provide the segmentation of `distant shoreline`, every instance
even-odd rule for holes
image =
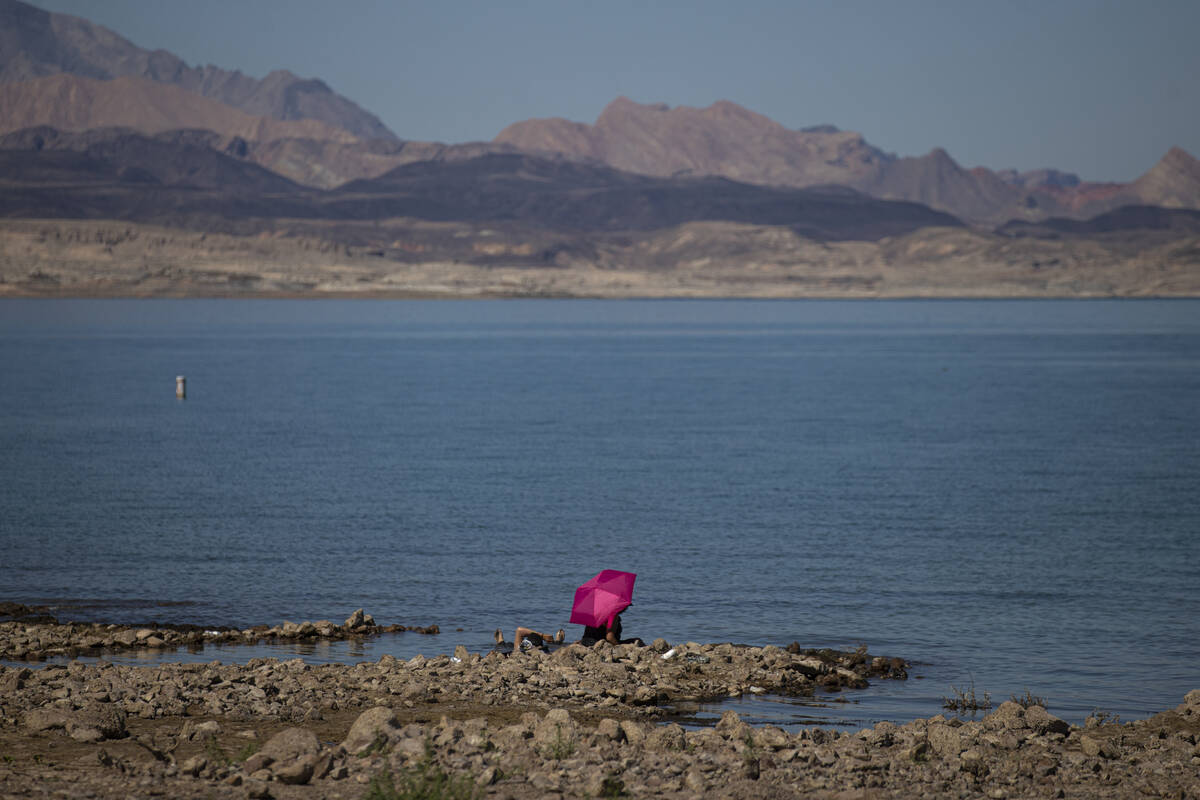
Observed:
[[[472,301],[517,300],[563,300],[648,301],[662,300],[751,301],[922,301],[1093,301],[1106,300],[1151,301],[1200,299],[1200,293],[1148,295],[1067,295],[1049,294],[1027,295],[1005,294],[899,294],[893,295],[819,294],[788,295],[782,294],[573,294],[478,292],[457,294],[407,291],[313,292],[255,292],[130,294],[93,292],[69,293],[5,294],[4,287],[0,284],[0,301],[5,300],[309,300],[313,301],[380,300]]]
[[[78,298],[437,299],[1156,299],[1200,297],[1200,238],[1184,239],[1165,233],[1082,240],[1013,238],[959,228],[935,228],[877,241],[816,242],[782,228],[702,222],[641,234],[627,240],[598,238],[579,245],[586,253],[545,262],[522,254],[536,249],[517,234],[463,229],[451,236],[410,223],[410,237],[441,235],[448,245],[432,244],[421,259],[406,251],[391,253],[321,238],[321,230],[289,234],[233,235],[112,221],[0,219],[0,297]],[[473,250],[464,244],[482,236]]]

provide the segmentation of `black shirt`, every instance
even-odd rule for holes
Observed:
[[[586,646],[591,646],[600,641],[605,639],[609,630],[607,626],[602,625],[600,626],[585,626],[584,633],[580,643]],[[622,626],[619,616],[615,619],[611,630],[619,641],[622,631]]]

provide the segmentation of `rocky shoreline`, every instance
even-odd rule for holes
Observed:
[[[533,651],[507,661],[504,652],[472,653],[460,644],[452,656],[416,657],[406,662],[384,655],[379,664],[407,666],[409,679],[404,692],[406,699],[449,695],[456,699],[493,705],[523,703],[538,697],[603,707],[626,705],[640,707],[714,700],[746,694],[776,693],[810,697],[815,690],[865,689],[870,678],[907,679],[907,664],[900,658],[871,657],[863,646],[858,651],[803,650],[797,642],[787,648],[686,644],[674,646],[659,638],[649,646],[621,645],[612,648],[598,664],[590,649],[568,644],[551,652]],[[201,654],[204,643],[255,644],[262,642],[341,640],[409,631],[437,635],[439,626],[380,625],[360,608],[340,625],[325,620],[238,629],[207,630],[196,626],[144,627],[94,623],[61,623],[41,616],[0,622],[0,661],[43,661],[49,658],[97,657],[129,650],[160,652],[186,646]],[[296,713],[294,708],[218,709],[224,713],[274,717]],[[150,711],[150,717],[185,713],[185,706],[205,699],[183,695],[185,700]],[[449,673],[454,678],[445,686],[413,679],[425,668],[435,677]],[[72,661],[72,669],[134,669],[101,662],[92,665]],[[548,677],[527,672],[541,662],[553,664],[558,674]],[[227,665],[229,682],[249,666]],[[348,665],[331,664],[313,668],[341,673]],[[163,664],[155,670],[184,669],[190,665]],[[581,672],[572,666],[576,661],[589,667]],[[63,666],[54,664],[42,669],[54,672]],[[495,676],[489,666],[502,667]],[[28,669],[14,674],[35,675]],[[140,714],[140,706],[126,710]]]
[[[550,653],[480,654],[458,647],[454,655],[347,665],[256,659],[242,665],[207,663],[122,666],[101,661],[0,669],[0,797],[402,797],[404,789],[432,788],[445,797],[709,796],[743,798],[808,796],[867,797],[1200,797],[1200,690],[1189,693],[1181,707],[1124,725],[1093,718],[1082,728],[1057,719],[1040,706],[1007,702],[981,720],[936,717],[899,725],[883,722],[857,733],[747,725],[729,711],[715,727],[682,727],[670,713],[675,704],[760,692],[798,695],[907,677],[905,662],[866,653],[695,643],[674,645],[658,639],[651,646],[569,645]],[[26,621],[0,624],[0,658],[11,659],[14,646],[34,653],[81,646],[95,630]],[[377,635],[386,630],[358,611],[343,626],[305,623],[278,626],[278,635],[331,636]],[[156,630],[127,646],[146,647],[176,631]]]
[[[122,625],[99,623],[62,623],[47,613],[45,608],[6,603],[0,605],[0,616],[11,618],[0,623],[0,660],[35,662],[57,657],[101,656],[127,650],[159,651],[187,648],[199,653],[206,644],[252,645],[256,644],[321,640],[334,641],[368,637],[386,633],[413,632],[426,635],[440,634],[440,627],[435,624],[426,626],[378,625],[372,616],[358,609],[340,625],[327,620],[295,622],[286,621],[276,626],[259,625],[244,629],[225,626],[210,628],[194,625]]]

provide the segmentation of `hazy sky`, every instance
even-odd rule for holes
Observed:
[[[591,123],[614,97],[704,107],[719,99],[731,100],[794,128],[826,123],[862,133],[871,144],[900,155],[919,155],[941,145],[963,166],[1029,169],[1052,165],[1094,180],[1131,180],[1149,168],[1174,144],[1200,158],[1200,0],[981,2],[852,1],[606,2],[413,2],[292,0],[34,0],[42,8],[82,16],[113,29],[140,46],[170,50],[191,64],[212,64],[261,77],[276,67],[321,80],[377,115],[401,138],[453,142],[490,139],[509,123],[527,118],[558,116]]]

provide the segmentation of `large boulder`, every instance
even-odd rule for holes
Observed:
[[[567,710],[559,708],[550,710],[534,729],[533,742],[535,747],[549,757],[562,759],[571,755],[579,744],[579,735],[577,727]]]
[[[270,769],[276,780],[284,784],[299,785],[306,784],[312,778],[316,764],[320,758],[320,745],[315,733],[301,728],[286,728],[267,741],[260,754],[264,759],[270,759]]]
[[[645,727],[640,723],[634,720],[621,720],[620,727],[626,741],[630,744],[636,746],[640,746],[645,740],[647,735]]]
[[[18,668],[10,669],[0,666],[0,694],[12,693],[24,688],[26,682],[32,675],[32,671],[27,668]]]
[[[200,740],[218,736],[222,731],[220,724],[214,720],[207,720],[198,722],[193,720],[188,720],[184,725],[180,733],[180,738],[185,741]]]
[[[34,733],[57,729],[64,729],[71,716],[67,713],[56,709],[35,709],[26,713],[23,718],[23,725],[28,732]]]
[[[653,750],[668,751],[680,751],[685,749],[686,745],[685,733],[682,727],[677,724],[672,723],[666,725],[656,726],[646,738],[646,747]]]
[[[375,707],[364,712],[356,719],[342,745],[346,752],[352,755],[358,755],[372,747],[378,741],[387,741],[395,737],[400,726],[398,718],[392,709],[385,707]]]
[[[715,731],[725,738],[736,741],[744,741],[746,737],[753,734],[753,729],[741,719],[739,715],[733,710],[728,710],[723,713],[721,718],[715,727]]]
[[[125,737],[127,733],[126,723],[127,719],[124,710],[111,704],[103,703],[93,705],[75,714],[74,725],[68,725],[68,733],[73,738],[80,739],[81,731],[87,731],[87,740],[97,741],[103,739],[116,739]],[[99,734],[99,738],[91,738],[92,731]]]
[[[618,720],[610,718],[602,718],[597,725],[597,734],[603,739],[619,742],[624,740],[624,734],[621,728]]]
[[[1032,706],[1025,710],[1024,721],[1027,726],[1033,729],[1035,733],[1043,735],[1054,734],[1069,735],[1071,726],[1065,721],[1050,714],[1042,706]]]
[[[1085,756],[1112,759],[1118,758],[1120,754],[1120,749],[1111,739],[1095,734],[1085,734],[1080,737],[1080,747]]]
[[[124,738],[127,734],[125,712],[118,707],[108,704],[97,704],[82,710],[70,712],[54,709],[38,709],[28,712],[23,718],[24,726],[29,732],[37,732],[60,729],[65,731],[72,739],[83,742],[96,742],[108,739]]]
[[[117,633],[113,636],[114,642],[126,646],[131,646],[137,642],[138,640],[137,632],[133,630],[124,630]]]
[[[277,762],[291,761],[306,755],[318,753],[320,749],[319,741],[314,733],[305,729],[292,727],[282,730],[266,742],[262,748],[261,753]]]
[[[935,752],[944,757],[957,756],[963,749],[961,735],[957,729],[946,724],[929,725],[927,732],[928,743]]]
[[[1002,703],[991,713],[984,718],[985,725],[991,729],[1007,729],[1014,730],[1028,727],[1026,719],[1027,710],[1022,705],[1010,700]]]

